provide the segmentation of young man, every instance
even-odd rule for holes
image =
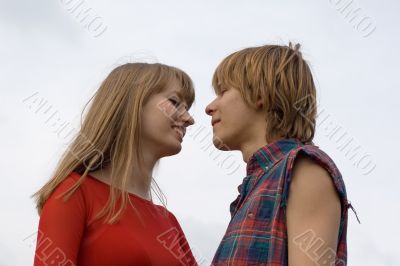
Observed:
[[[290,42],[289,46],[268,45],[244,49],[230,55],[222,61],[214,73],[213,86],[217,96],[206,108],[206,113],[212,117],[213,139],[214,145],[221,150],[240,150],[247,165],[247,175],[238,189],[240,194],[230,207],[231,220],[211,265],[288,265],[292,266],[323,265],[346,265],[347,250],[346,241],[348,202],[342,176],[332,160],[312,142],[315,133],[316,109],[316,91],[311,72],[307,64],[303,59],[298,44],[293,47]]]

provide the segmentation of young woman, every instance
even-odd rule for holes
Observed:
[[[195,122],[188,111],[194,100],[194,89],[190,77],[180,69],[162,64],[128,63],[113,70],[103,82],[95,95],[79,132],[63,156],[49,181],[38,191],[34,194],[40,218],[34,265],[197,265],[182,230],[173,214],[163,207],[153,203],[151,193],[153,168],[160,158],[179,153],[186,128]]]

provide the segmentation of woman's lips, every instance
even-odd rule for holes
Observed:
[[[180,141],[182,141],[184,136],[184,131],[183,133],[182,129],[180,129],[177,127],[172,127],[174,131],[178,137]]]

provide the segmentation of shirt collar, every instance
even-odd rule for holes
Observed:
[[[279,161],[288,153],[294,148],[302,144],[300,140],[292,138],[287,139],[281,139],[266,145],[257,150],[250,158],[248,161],[246,169],[247,176],[252,175],[255,171],[261,167],[265,171],[269,170],[273,165]]]
[[[287,139],[281,139],[274,142],[268,144],[259,149],[252,155],[248,161],[246,170],[247,176],[243,180],[242,184],[238,185],[238,190],[239,194],[235,201],[232,202],[230,206],[230,210],[232,217],[253,188],[257,183],[259,178],[257,176],[261,173],[255,173],[261,169],[263,172],[267,172],[270,169],[278,162],[285,157],[285,155],[302,144],[300,140],[292,138]]]

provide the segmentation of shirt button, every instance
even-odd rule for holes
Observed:
[[[254,214],[250,212],[251,213],[248,213],[247,217],[250,218],[254,218]]]

